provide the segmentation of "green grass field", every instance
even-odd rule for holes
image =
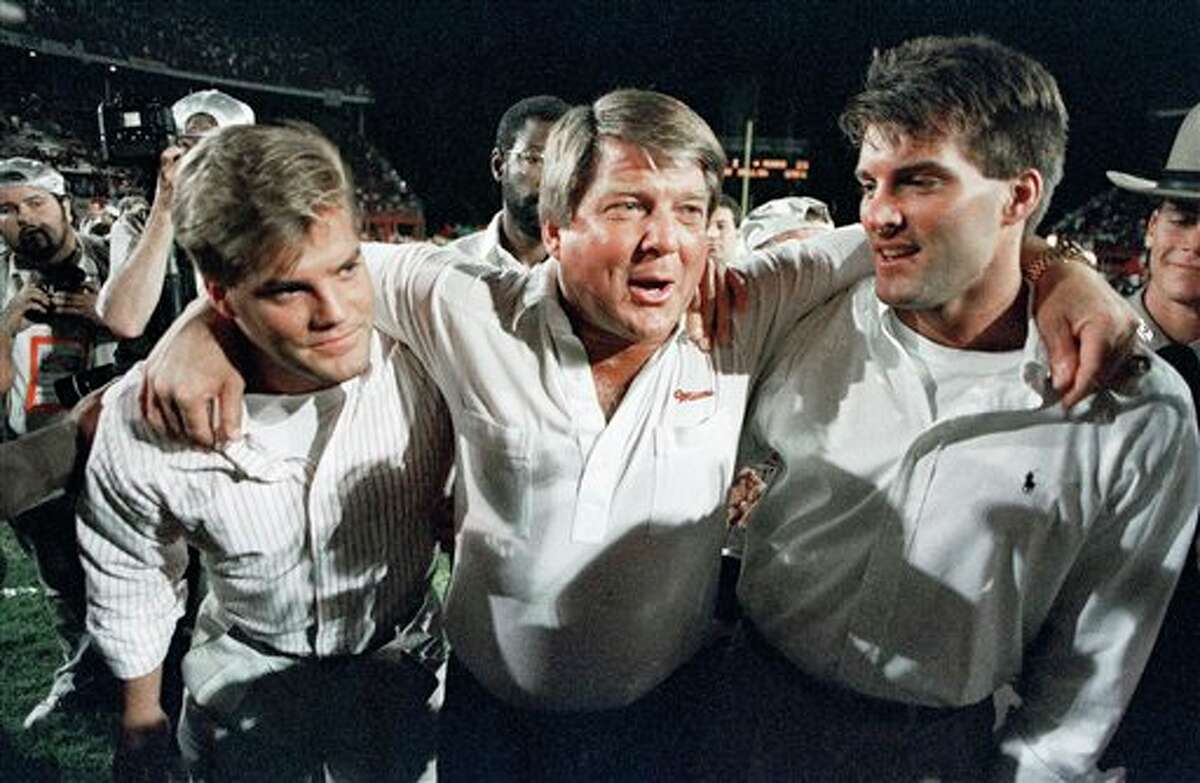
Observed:
[[[29,590],[38,586],[35,569],[30,559],[21,551],[9,526],[0,521],[0,550],[8,566],[0,599],[0,783],[19,783],[49,781],[108,781],[115,715],[108,713],[53,715],[34,732],[24,732],[21,724],[26,714],[44,695],[60,659],[60,652],[53,633],[50,613],[40,592]]]
[[[115,714],[102,712],[55,714],[34,732],[25,732],[21,725],[26,714],[45,695],[53,672],[60,662],[60,651],[52,630],[52,620],[44,598],[40,593],[33,563],[21,550],[9,526],[0,520],[0,552],[7,564],[0,604],[0,783],[40,783],[44,781],[109,781]],[[440,594],[444,594],[449,575],[448,557],[441,555],[432,581]]]

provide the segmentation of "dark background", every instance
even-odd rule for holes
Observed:
[[[829,200],[840,223],[856,219],[856,197],[851,175],[853,157],[836,130],[836,114],[860,81],[872,51],[920,34],[985,33],[1040,58],[1058,79],[1073,119],[1066,177],[1052,207],[1051,219],[1106,187],[1103,170],[1150,171],[1161,167],[1181,117],[1155,117],[1154,110],[1188,107],[1200,100],[1200,0],[1162,2],[964,1],[682,3],[386,2],[261,1],[253,3],[198,0],[215,12],[254,25],[285,26],[307,39],[344,45],[378,100],[367,116],[367,133],[425,200],[432,228],[448,221],[485,222],[498,206],[498,195],[486,169],[496,121],[507,106],[523,96],[546,92],[580,103],[618,85],[658,89],[684,99],[722,134],[740,133],[744,109],[756,110],[756,134],[808,138],[811,176],[796,190]]]

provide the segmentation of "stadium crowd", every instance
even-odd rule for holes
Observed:
[[[219,18],[198,11],[193,3],[180,0],[157,2],[98,3],[87,0],[31,0],[25,6],[29,22],[29,32],[53,40],[80,46],[95,53],[122,58],[138,58],[158,62],[176,69],[263,83],[318,89],[335,88],[358,94],[370,94],[361,76],[348,64],[349,58],[331,46],[319,47],[269,26],[252,32],[253,45],[247,45],[248,30],[236,29]],[[180,46],[180,30],[186,31],[187,46]],[[137,24],[129,24],[131,17],[136,18]]]
[[[0,108],[0,383],[6,397],[0,511],[37,567],[63,649],[63,662],[24,727],[36,732],[68,712],[106,703],[116,712],[114,780],[1101,780],[1123,766],[1133,780],[1175,780],[1200,771],[1191,666],[1200,647],[1195,529],[1200,498],[1200,453],[1195,408],[1200,378],[1200,105],[1185,120],[1163,172],[1148,178],[1109,172],[1117,189],[1056,225],[1057,245],[1036,236],[1062,172],[1068,115],[1054,77],[1038,61],[985,37],[916,38],[879,53],[839,122],[858,152],[860,224],[836,227],[821,200],[793,196],[748,211],[722,191],[725,154],[707,122],[683,102],[657,92],[623,88],[576,107],[548,94],[519,99],[498,120],[488,167],[500,199],[489,225],[447,244],[361,242],[372,214],[421,208],[404,178],[365,137],[264,118],[251,97],[185,85],[168,102],[176,130],[143,170],[102,162],[96,142],[33,97]],[[355,82],[336,57],[282,37],[253,56],[234,54],[236,33],[167,2],[198,38],[183,52],[166,29],[108,30],[84,1],[27,5],[38,34],[187,68],[279,83]],[[1147,248],[1151,282],[1125,302],[1071,241]],[[452,562],[445,594],[430,582],[439,548]]]

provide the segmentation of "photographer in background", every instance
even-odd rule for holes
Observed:
[[[75,393],[112,371],[101,368],[111,364],[111,337],[101,324],[95,308],[96,293],[108,270],[108,244],[103,239],[79,234],[73,229],[64,177],[49,165],[27,158],[0,159],[0,235],[11,249],[13,275],[4,277],[0,293],[0,391],[7,395],[6,438],[18,438],[64,418],[73,399],[64,398],[69,386]],[[46,698],[29,713],[24,727],[31,727],[56,710],[115,695],[111,678],[84,629],[85,605],[84,581],[75,537],[73,496],[67,492],[12,517],[11,522],[21,546],[35,559],[65,656]]]
[[[184,254],[176,250],[170,215],[173,199],[175,174],[179,161],[204,135],[224,127],[253,124],[256,116],[250,106],[222,92],[210,89],[189,94],[170,107],[174,123],[180,134],[161,154],[155,197],[148,214],[124,211],[110,232],[112,272],[100,292],[97,309],[106,326],[121,340],[117,350],[117,363],[123,370],[144,357],[178,314],[198,293],[195,272]]]

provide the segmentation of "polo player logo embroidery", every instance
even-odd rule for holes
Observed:
[[[1035,476],[1032,470],[1025,475],[1025,479],[1022,488],[1022,492],[1025,494],[1031,494],[1036,488]]]
[[[711,397],[715,394],[713,390],[686,391],[682,389],[676,389],[673,395],[674,399],[679,402],[686,402],[699,400]]]

